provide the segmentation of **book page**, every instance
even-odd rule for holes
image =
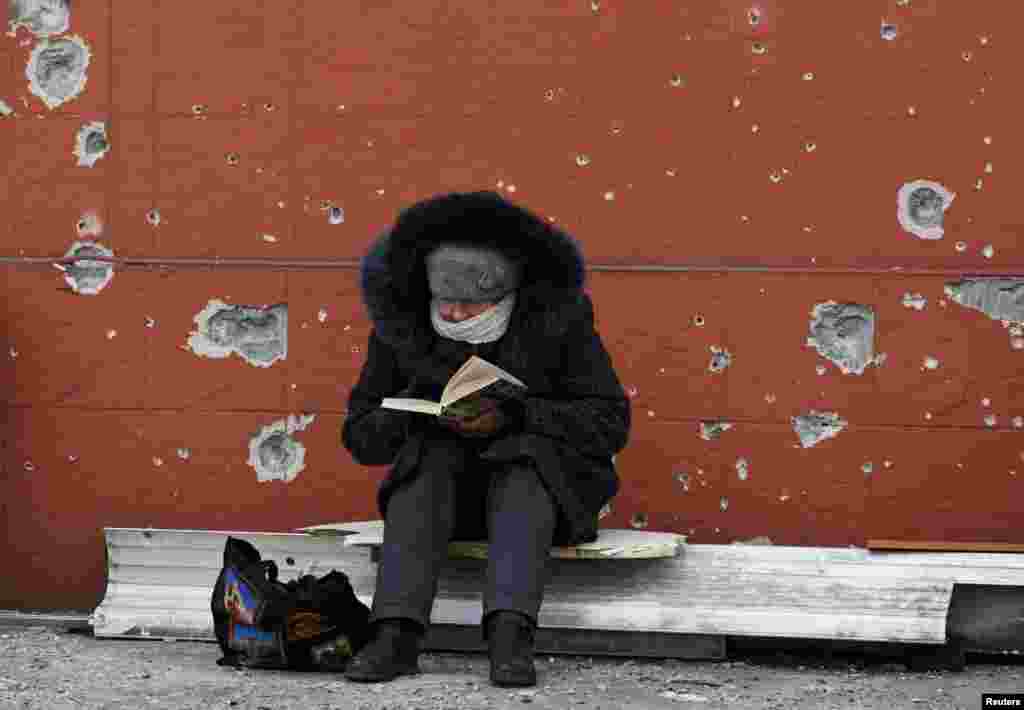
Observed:
[[[441,401],[442,408],[483,388],[497,380],[505,380],[526,388],[525,383],[499,367],[474,355],[451,377],[442,394]]]
[[[477,376],[475,378],[464,380],[448,392],[449,401],[441,407],[448,406],[475,393],[476,392],[485,388],[499,378],[492,376]]]
[[[427,400],[408,398],[382,398],[381,408],[437,415],[441,415],[442,407],[439,403]]]

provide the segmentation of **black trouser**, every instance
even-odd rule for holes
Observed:
[[[419,470],[399,486],[388,500],[370,622],[385,618],[409,618],[428,628],[440,571],[447,558],[447,546],[451,540],[488,540],[487,585],[483,600],[482,628],[485,640],[487,615],[499,609],[519,611],[536,624],[550,570],[548,564],[557,517],[556,505],[529,461],[505,464],[482,461],[477,457],[486,446],[485,441],[463,438],[448,432],[437,432],[424,440]]]

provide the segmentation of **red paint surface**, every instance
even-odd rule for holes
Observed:
[[[301,10],[228,3],[203,16],[164,1],[153,6],[115,0],[72,10],[72,27],[94,50],[83,95],[51,112],[26,89],[27,31],[0,42],[0,95],[18,114],[0,122],[0,256],[60,258],[77,238],[76,221],[93,209],[105,224],[99,241],[124,257],[355,259],[408,203],[442,191],[517,187],[505,194],[569,229],[595,264],[795,265],[804,274],[594,272],[589,279],[600,331],[635,408],[631,443],[617,459],[623,484],[605,527],[627,527],[635,515],[646,515],[649,529],[682,531],[698,544],[767,536],[777,544],[860,545],[869,537],[1019,542],[1024,439],[1011,418],[1024,415],[1021,357],[998,322],[943,300],[944,279],[885,270],[939,267],[974,274],[1024,267],[1017,193],[1024,148],[1018,124],[1014,28],[1024,17],[1015,4],[847,3],[840,13],[826,4],[760,1],[761,22],[749,25],[750,4],[602,3],[500,5],[428,2],[399,10],[363,4],[308,3]],[[103,526],[275,530],[377,515],[374,493],[385,469],[358,467],[339,444],[347,394],[362,364],[368,327],[354,270],[121,269],[99,297],[76,296],[54,268],[4,266],[0,320],[0,393],[3,403],[0,552],[17,572],[0,582],[0,607],[89,609],[104,594]],[[214,298],[245,305],[289,304],[289,358],[267,370],[183,350],[196,314]],[[827,300],[871,304],[877,316],[876,349],[888,358],[859,376],[842,374],[805,344],[812,307]],[[307,467],[293,483],[259,483],[247,461],[249,436],[275,420],[303,412],[318,419],[296,438],[307,447]],[[942,241],[924,242],[899,230],[895,194],[904,181],[936,179],[956,193]],[[789,418],[813,409],[836,412],[851,424],[836,438],[802,450]],[[106,120],[113,150],[92,168],[76,167],[73,135],[90,120]],[[736,425],[713,442],[699,438],[699,421],[722,418]],[[735,362],[720,375],[707,370],[712,346],[729,349]],[[921,312],[902,306],[906,291],[929,299]],[[345,224],[328,224],[326,203],[344,208]],[[882,19],[898,25],[896,42],[879,38]],[[746,481],[734,469],[740,456],[751,461]],[[837,277],[827,266],[868,270]],[[159,227],[145,221],[152,207],[163,216]],[[940,359],[938,370],[921,369],[927,355]],[[686,492],[675,475],[691,476]]]

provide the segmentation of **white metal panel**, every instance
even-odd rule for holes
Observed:
[[[300,534],[181,530],[107,528],[105,533],[108,562],[108,582],[104,599],[93,613],[92,622],[96,636],[159,636],[208,640],[214,638],[210,606],[211,594],[222,564],[224,546],[228,536],[244,539],[254,544],[264,559],[273,559],[278,563],[280,578],[286,582],[304,574],[325,575],[333,568],[347,573],[361,600],[370,604],[375,573],[368,552],[342,546],[341,537],[322,537]],[[365,575],[369,577],[369,594],[360,594],[359,585],[366,587]]]
[[[682,534],[624,529],[603,529],[598,531],[598,539],[594,542],[562,547],[551,547],[550,556],[557,559],[647,559],[673,557],[679,554],[686,539]],[[301,529],[315,534],[326,534],[346,532],[356,532],[345,539],[345,546],[379,546],[383,540],[383,520],[362,521],[354,525],[350,523],[338,523],[313,526]],[[449,544],[449,557],[463,557],[486,560],[488,548],[487,541],[454,541]]]
[[[719,545],[690,545],[677,557],[658,559],[550,560],[551,575],[540,614],[540,625],[552,628],[929,643],[943,643],[953,583],[1024,584],[1024,555],[953,553],[876,554],[861,549]],[[96,636],[213,638],[210,595],[222,562],[223,546],[229,534],[252,542],[264,558],[276,560],[285,581],[306,573],[321,575],[335,568],[349,575],[358,598],[370,605],[377,575],[367,547],[339,535],[136,529],[105,529],[109,563],[108,593],[93,615]],[[474,559],[449,559],[442,573],[431,619],[434,624],[479,625],[487,561]]]

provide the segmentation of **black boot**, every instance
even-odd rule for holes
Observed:
[[[419,623],[409,619],[394,618],[381,620],[375,624],[374,636],[360,652],[350,660],[344,675],[348,680],[366,682],[389,681],[400,675],[412,675],[419,674],[418,659],[420,641],[425,631]]]
[[[491,666],[490,679],[493,684],[504,687],[515,686],[536,686],[536,673],[533,657],[535,630],[532,620],[519,612],[502,610],[497,610],[491,614],[487,622],[488,643]]]

